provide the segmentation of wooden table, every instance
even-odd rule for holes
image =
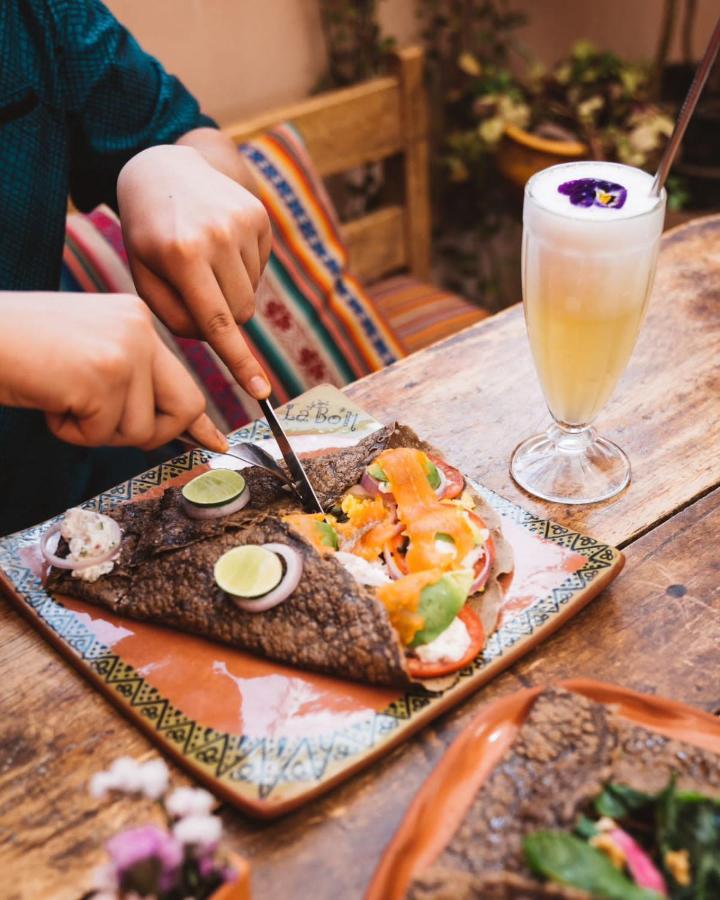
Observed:
[[[378,764],[320,800],[276,823],[257,824],[226,808],[223,814],[232,847],[251,858],[256,898],[360,898],[383,850],[415,793],[457,733],[486,701],[525,685],[583,674],[671,697],[720,714],[720,318],[720,217],[709,217],[665,235],[653,300],[635,355],[614,399],[600,417],[600,428],[629,451],[634,471],[631,488],[614,501],[591,507],[569,508],[537,502],[522,494],[508,478],[508,459],[515,442],[543,426],[546,416],[530,360],[520,308],[516,307],[348,388],[350,396],[386,422],[396,416],[445,449],[453,462],[492,488],[538,513],[626,549],[627,565],[619,579],[570,624],[455,711],[443,717]],[[119,755],[150,756],[154,749],[3,601],[0,605],[0,867],[3,898],[76,898],[90,884],[91,870],[102,859],[101,841],[123,825],[144,820],[137,803],[115,802],[100,809],[86,794],[87,777]]]

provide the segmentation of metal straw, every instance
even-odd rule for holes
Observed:
[[[675,127],[661,160],[651,190],[651,195],[659,196],[664,185],[690,119],[693,114],[698,101],[720,47],[720,17],[716,25],[679,114]]]

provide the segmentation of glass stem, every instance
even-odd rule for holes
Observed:
[[[572,455],[585,453],[591,445],[595,442],[597,434],[594,428],[590,425],[574,426],[554,421],[547,430],[547,435],[559,453]]]

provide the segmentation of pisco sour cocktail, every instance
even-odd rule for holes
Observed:
[[[665,212],[665,194],[651,196],[652,176],[640,170],[619,164],[589,161],[553,166],[532,176],[525,189],[522,265],[523,301],[530,345],[544,396],[555,422],[545,434],[528,439],[515,450],[511,464],[512,477],[526,490],[543,498],[567,503],[586,503],[608,498],[623,489],[630,479],[630,465],[624,453],[612,443],[597,436],[591,424],[610,397],[629,360],[641,326],[652,287]]]

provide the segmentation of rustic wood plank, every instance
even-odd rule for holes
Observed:
[[[343,236],[347,243],[349,254],[349,270],[363,283],[370,283],[390,273],[406,267],[407,261],[405,242],[405,214],[401,206],[389,206],[375,211],[343,225]]]
[[[518,442],[550,424],[532,363],[520,306],[512,308],[348,387],[348,395],[383,420],[401,419],[446,450],[447,456],[464,471],[505,496],[542,515],[616,545],[622,546],[720,483],[720,368],[720,216],[702,218],[665,234],[650,309],[631,363],[614,396],[597,421],[598,430],[624,447],[633,465],[633,482],[621,496],[605,503],[582,507],[566,507],[535,500],[514,485],[507,470],[511,452]]]
[[[484,703],[525,686],[545,684],[573,676],[587,676],[668,697],[713,712],[720,712],[720,685],[712,675],[720,663],[720,594],[716,545],[720,527],[720,491],[716,491],[628,548],[626,568],[617,581],[559,633],[456,710],[436,722],[368,772],[283,821],[262,829],[232,818],[233,845],[253,859],[254,888],[260,896],[283,896],[292,892],[293,885],[311,883],[313,900],[334,900],[341,885],[343,897],[361,898],[382,852],[417,790],[435,767],[446,748]]]
[[[720,684],[711,676],[720,663],[720,592],[716,549],[720,526],[720,489],[697,502],[629,547],[626,568],[617,581],[564,629],[452,713],[440,719],[375,766],[328,795],[280,821],[268,824],[253,823],[229,808],[223,811],[231,847],[252,860],[255,897],[310,896],[297,885],[312,885],[313,900],[360,898],[379,858],[411,800],[448,745],[484,702],[525,685],[584,675],[659,694],[715,712],[720,710]],[[101,841],[123,826],[147,819],[146,806],[118,801],[99,807],[84,790],[89,775],[123,753],[144,757],[152,751],[148,742],[47,646],[6,603],[0,605],[0,627],[5,647],[0,665],[3,691],[0,725],[0,858],[9,900],[51,896],[55,900],[74,900],[90,882],[92,868],[102,860]]]
[[[402,127],[400,90],[397,78],[385,77],[340,90],[327,92],[257,117],[227,126],[225,130],[236,143],[240,143],[282,122],[290,121],[300,130],[307,145],[308,151],[320,175],[326,176],[338,173],[366,163],[375,162],[402,151],[404,146]]]
[[[431,221],[429,175],[429,145],[428,126],[429,120],[426,91],[424,81],[423,51],[416,46],[397,51],[396,57],[401,96],[401,106],[405,146],[404,161],[405,200],[407,208],[405,223],[406,242],[410,270],[419,280],[428,281],[431,277],[431,255],[430,251]]]

